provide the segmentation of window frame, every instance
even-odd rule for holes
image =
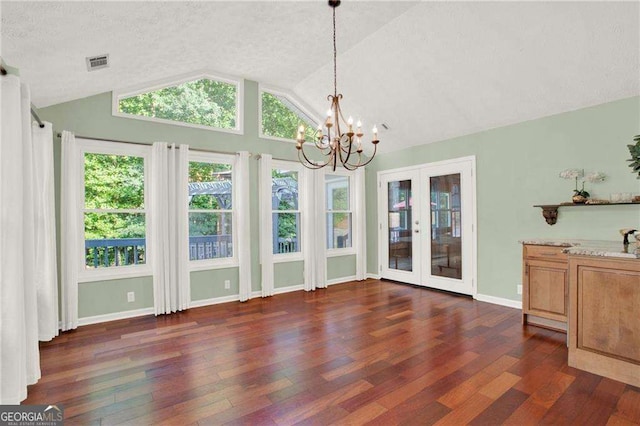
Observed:
[[[314,121],[314,128],[316,128],[321,122],[317,113],[311,108],[303,102],[295,95],[287,90],[259,84],[258,99],[258,124],[259,138],[263,139],[294,143],[296,142],[295,135],[296,135],[295,130],[291,138],[284,138],[267,135],[263,132],[262,120],[263,116],[262,97],[263,93],[267,93],[279,97],[285,97],[293,104]]]
[[[332,257],[358,254],[355,247],[356,237],[356,226],[353,224],[356,216],[355,211],[355,177],[354,173],[344,169],[337,169],[334,171],[325,171],[323,176],[324,200],[323,210],[324,210],[325,229],[328,229],[329,224],[328,217],[328,213],[349,213],[351,216],[351,246],[342,248],[328,248],[325,243],[326,257]],[[348,178],[349,190],[349,210],[329,210],[327,205],[329,200],[328,187],[330,183],[326,181],[326,176],[340,176]]]
[[[122,89],[117,89],[112,91],[112,116],[172,125],[243,135],[244,133],[244,79],[224,75],[207,71],[196,72],[146,83]],[[121,99],[178,85],[200,79],[208,79],[231,84],[236,85],[236,127],[232,129],[227,129],[195,124],[154,117],[148,117],[132,114],[124,113],[119,111],[119,103]]]
[[[305,169],[300,163],[288,161],[272,160],[271,169],[271,173],[275,170],[289,170],[298,172],[298,208],[296,211],[300,216],[300,222],[298,240],[299,251],[290,253],[273,253],[272,258],[273,264],[277,263],[297,261],[304,261],[304,240],[305,200],[305,186],[306,182]],[[280,212],[284,213],[295,211],[289,210],[283,211],[273,210],[273,206],[269,213],[273,218],[273,214]],[[274,236],[272,231],[272,246]],[[273,180],[270,184],[273,185]]]
[[[151,226],[150,185],[151,146],[147,146],[112,142],[108,142],[85,139],[77,137],[76,141],[79,149],[80,173],[76,190],[77,198],[76,208],[79,213],[77,225],[78,229],[77,254],[79,261],[78,282],[91,282],[127,278],[152,276],[152,258],[153,247],[151,235]],[[98,209],[85,209],[85,157],[86,153],[98,154],[142,157],[144,166],[144,209],[139,212],[145,213],[145,263],[141,265],[123,265],[91,269],[86,268],[85,253],[85,240],[84,217],[87,210],[93,211]]]
[[[231,221],[233,248],[233,256],[229,257],[197,260],[189,260],[189,271],[198,271],[239,267],[238,248],[237,217],[237,201],[238,197],[237,192],[237,155],[231,155],[189,150],[188,163],[195,162],[217,164],[227,164],[231,165],[232,196],[232,210],[216,210],[216,212],[230,213],[232,217]],[[199,212],[198,210],[191,210],[188,205],[184,207],[187,211],[187,216],[193,212]],[[211,210],[201,210],[200,212],[211,212]]]

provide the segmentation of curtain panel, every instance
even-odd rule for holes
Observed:
[[[188,145],[183,144],[178,147],[172,145],[170,150],[166,143],[156,142],[152,146],[150,195],[151,213],[151,232],[149,236],[152,260],[155,315],[166,314],[188,309],[191,300],[188,245],[189,235],[187,206],[188,202]]]
[[[55,243],[55,221],[53,201],[53,175],[52,128],[50,123],[46,123],[43,129],[32,127],[30,116],[30,96],[28,87],[20,83],[19,77],[10,75],[1,78],[0,187],[0,404],[18,404],[27,397],[27,386],[38,381],[40,375],[38,339],[49,340],[58,333],[56,260]]]

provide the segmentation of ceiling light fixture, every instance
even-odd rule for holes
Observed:
[[[362,140],[363,135],[361,121],[356,122],[355,132],[352,118],[344,119],[339,103],[343,96],[337,92],[337,72],[336,25],[336,9],[340,4],[341,0],[329,0],[328,3],[333,12],[333,44],[334,84],[334,94],[327,97],[331,104],[324,122],[326,133],[323,132],[323,126],[319,125],[315,137],[314,146],[327,158],[321,161],[316,161],[309,159],[304,150],[305,136],[305,129],[303,125],[298,128],[296,145],[299,160],[306,168],[317,169],[330,165],[335,172],[338,160],[346,170],[353,170],[366,165],[375,157],[378,141],[377,127],[373,127],[372,143],[374,147],[373,154],[368,158],[363,155]],[[348,130],[344,133],[340,130],[341,124]]]

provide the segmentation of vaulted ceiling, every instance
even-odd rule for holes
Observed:
[[[640,94],[640,2],[390,2],[345,0],[337,10],[338,72],[338,91],[344,94],[344,113],[362,118],[366,125],[386,123],[390,130],[381,131],[381,149],[386,151],[445,139]],[[327,109],[326,96],[333,90],[331,10],[324,1],[104,2],[2,2],[1,55],[6,64],[19,68],[22,78],[30,84],[34,105],[41,107],[203,69],[257,81],[293,92],[319,113]],[[92,72],[86,70],[85,57],[110,53],[110,68]]]

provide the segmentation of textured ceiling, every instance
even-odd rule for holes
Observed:
[[[362,118],[368,128],[374,123],[387,123],[391,130],[381,132],[381,150],[386,151],[427,143],[640,94],[640,2],[412,2],[344,1],[338,10],[338,91],[344,94],[344,113]],[[7,64],[19,68],[24,80],[30,84],[34,103],[40,107],[203,69],[246,78],[290,90],[319,112],[327,110],[326,97],[332,90],[331,15],[325,1],[273,2],[2,2],[1,55]],[[111,67],[90,73],[86,72],[85,57],[109,52]]]

